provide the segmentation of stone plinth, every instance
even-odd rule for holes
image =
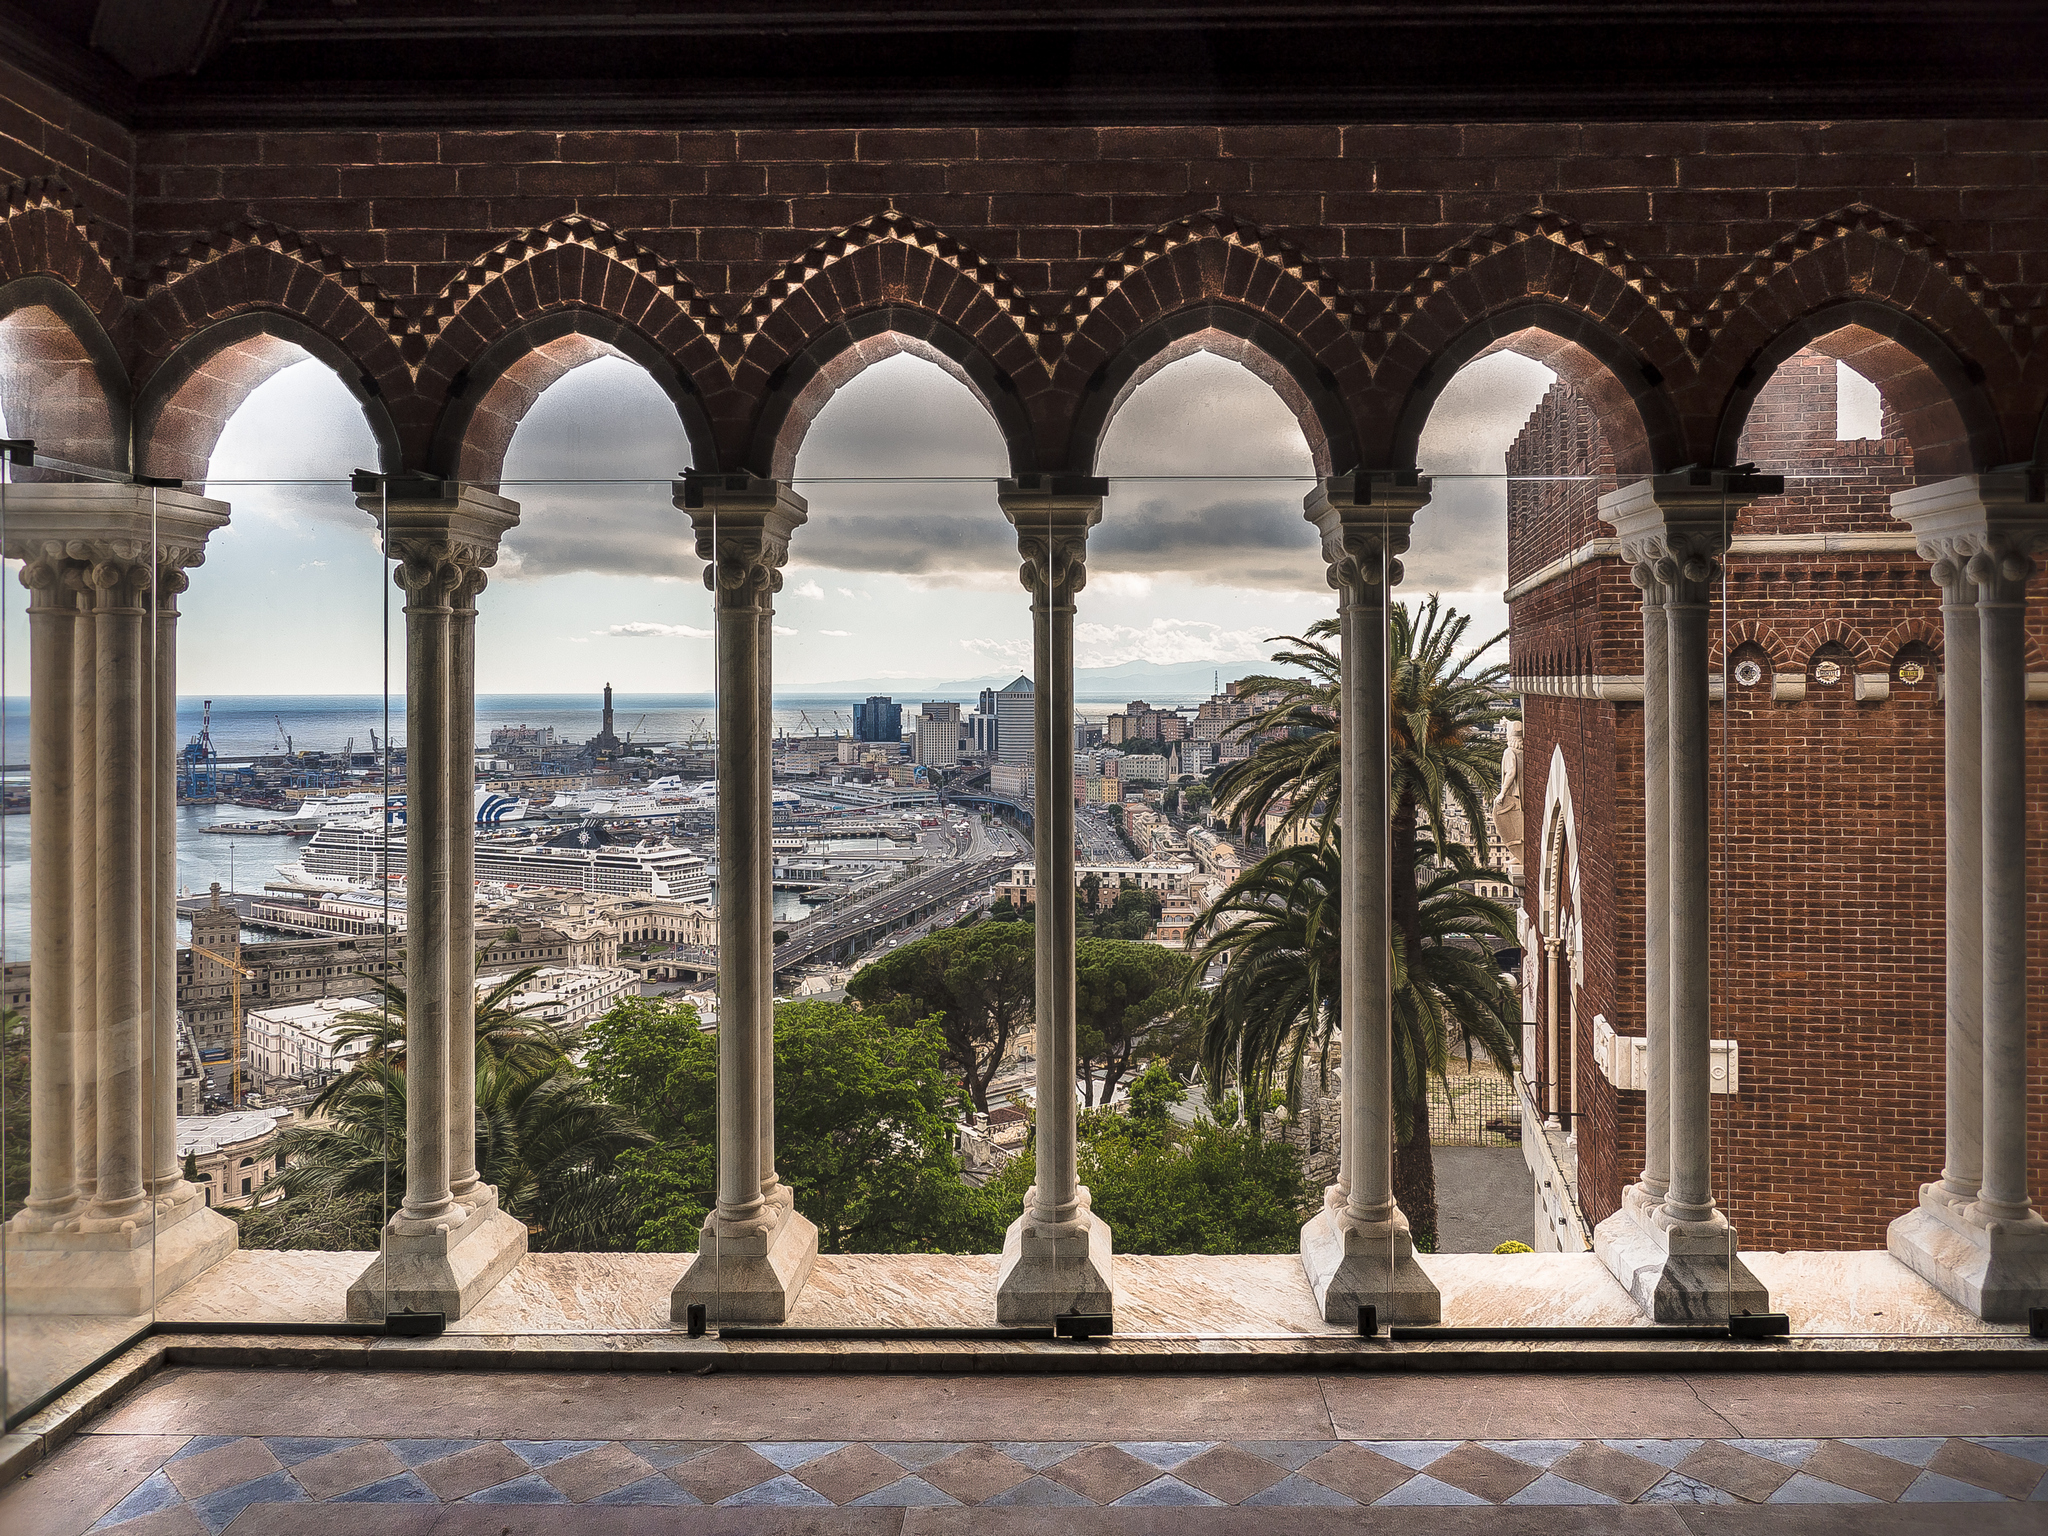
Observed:
[[[1768,1290],[1738,1255],[1734,1230],[1723,1226],[1717,1234],[1660,1226],[1642,1205],[1638,1185],[1624,1193],[1624,1208],[1594,1229],[1594,1252],[1647,1318],[1658,1324],[1721,1324],[1737,1313],[1763,1313],[1772,1310]]]
[[[1320,1314],[1330,1324],[1356,1326],[1357,1309],[1364,1305],[1376,1306],[1379,1324],[1436,1324],[1442,1319],[1439,1289],[1416,1261],[1409,1224],[1397,1209],[1391,1222],[1363,1223],[1346,1220],[1340,1206],[1329,1204],[1301,1229],[1300,1258]]]
[[[1024,1213],[1008,1229],[997,1278],[996,1297],[997,1323],[1005,1326],[1048,1325],[1059,1315],[1073,1313],[1111,1314],[1114,1308],[1111,1231],[1107,1224],[1092,1214],[1089,1190],[1078,1189],[1079,1218],[1052,1231],[1033,1223],[1031,1199],[1027,1196]]]
[[[1941,1199],[1938,1185],[1923,1186],[1921,1205],[1893,1222],[1887,1232],[1887,1251],[1943,1294],[1987,1322],[2025,1323],[2030,1309],[2048,1304],[2048,1225],[2038,1218],[2022,1223],[1980,1221],[1973,1207],[1953,1205]]]
[[[33,1231],[17,1223],[7,1234],[7,1308],[12,1312],[41,1315],[126,1316],[150,1312],[160,1299],[190,1282],[237,1248],[236,1223],[219,1212],[200,1205],[174,1223],[153,1230],[148,1222],[110,1231]]]
[[[769,1216],[752,1231],[732,1232],[714,1211],[702,1230],[699,1250],[670,1292],[671,1321],[685,1323],[690,1304],[705,1304],[710,1324],[780,1324],[787,1321],[818,1257],[817,1227],[795,1210],[785,1191],[783,1199],[769,1202],[765,1209]]]
[[[383,1250],[349,1287],[345,1310],[349,1321],[376,1321],[400,1312],[440,1312],[451,1322],[472,1311],[527,1253],[527,1232],[523,1222],[497,1209],[494,1200],[469,1208],[466,1218],[441,1230],[410,1234],[387,1226]]]

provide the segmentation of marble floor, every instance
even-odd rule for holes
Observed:
[[[45,1536],[250,1536],[254,1533],[761,1532],[967,1532],[1081,1530],[1109,1532],[1575,1530],[1857,1532],[1970,1530],[1978,1536],[2048,1529],[2048,1396],[2033,1373],[1755,1376],[1283,1377],[1176,1380],[1169,1394],[1149,1379],[866,1378],[168,1370],[0,1496],[0,1530]]]

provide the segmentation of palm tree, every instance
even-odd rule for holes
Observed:
[[[1442,1075],[1450,1024],[1507,1068],[1515,1054],[1511,989],[1492,967],[1484,936],[1514,937],[1508,910],[1462,889],[1486,854],[1485,806],[1498,784],[1500,748],[1489,727],[1515,713],[1503,690],[1508,666],[1479,661],[1505,634],[1461,650],[1471,620],[1431,595],[1414,610],[1400,603],[1390,611],[1390,910],[1393,932],[1396,1121],[1395,1192],[1421,1240],[1434,1241],[1435,1200],[1427,1083]],[[1283,795],[1292,801],[1280,829],[1313,825],[1319,840],[1311,851],[1282,849],[1251,866],[1205,915],[1201,949],[1210,957],[1232,957],[1211,1006],[1204,1053],[1214,1082],[1226,1067],[1245,1084],[1247,1100],[1260,1102],[1284,1058],[1289,1101],[1298,1094],[1301,1068],[1311,1048],[1327,1053],[1335,1002],[1341,662],[1328,643],[1338,625],[1322,620],[1275,657],[1304,675],[1247,677],[1239,686],[1279,695],[1270,707],[1235,728],[1247,736],[1282,731],[1220,777],[1216,790],[1239,831],[1247,830]],[[1457,805],[1472,833],[1477,856],[1450,840],[1446,805]],[[1328,956],[1311,960],[1312,942],[1329,944]]]
[[[497,1187],[501,1207],[527,1223],[536,1247],[559,1252],[629,1247],[638,1218],[620,1183],[616,1162],[622,1152],[652,1143],[629,1111],[603,1100],[564,1052],[557,1031],[510,1000],[535,968],[509,975],[478,999],[475,1018],[477,1167],[484,1181]],[[285,1197],[354,1198],[388,1210],[400,1198],[405,1162],[405,992],[401,982],[379,983],[384,1008],[354,1012],[337,1035],[366,1044],[365,1052],[314,1102],[313,1113],[324,1116],[283,1132]]]

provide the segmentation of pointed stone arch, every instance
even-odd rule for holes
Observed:
[[[1792,660],[1801,670],[1810,668],[1817,653],[1828,645],[1839,645],[1858,665],[1871,666],[1880,660],[1858,628],[1844,619],[1832,617],[1811,626],[1793,647]]]
[[[1718,627],[1711,632],[1709,642],[1709,665],[1723,666],[1726,658],[1748,645],[1754,645],[1763,653],[1774,671],[1783,669],[1792,662],[1793,649],[1774,625],[1765,620],[1746,619],[1728,624],[1725,647]]]
[[[0,281],[0,412],[10,437],[35,441],[38,455],[123,473],[131,462],[130,388],[119,353],[97,316],[72,286],[54,276],[38,272]]]
[[[695,379],[652,336],[613,315],[594,311],[578,303],[554,309],[500,333],[462,367],[450,384],[424,460],[429,473],[494,488],[499,484],[504,458],[519,423],[546,389],[577,367],[603,356],[618,357],[643,369],[672,402],[689,442],[692,468],[715,471],[719,466],[716,436]]]
[[[8,185],[0,202],[0,284],[27,276],[46,275],[64,284],[93,315],[101,332],[117,336],[125,299],[113,265],[102,248],[88,216],[65,184],[52,178],[36,178]]]
[[[2019,348],[2031,334],[2023,314],[1976,270],[1909,223],[1864,205],[1853,205],[1792,232],[1753,259],[1711,299],[1706,317],[1712,338],[1701,359],[1698,405],[1713,410],[1712,463],[1732,464],[1750,408],[1775,368],[1806,345],[1849,360],[1887,396],[1915,450],[1916,468],[1928,473],[1961,473],[2005,462],[2008,444],[2026,444],[2043,390],[2025,385]],[[1854,327],[1867,334],[1830,346],[1827,339]],[[2003,417],[1995,399],[2010,402]]]
[[[1943,636],[1940,623],[1922,616],[1916,616],[1898,623],[1875,645],[1874,654],[1876,661],[1895,671],[1900,654],[1908,645],[1923,645],[1939,664],[1944,659]]]
[[[135,401],[135,441],[138,473],[196,483],[205,481],[213,451],[229,420],[254,390],[284,369],[312,356],[332,371],[362,410],[379,449],[380,469],[394,473],[404,466],[399,430],[374,377],[365,370],[360,359],[335,338],[294,315],[268,310],[248,310],[205,325],[190,335],[144,379]]]

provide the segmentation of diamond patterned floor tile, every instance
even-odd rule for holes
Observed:
[[[730,1508],[757,1507],[796,1507],[813,1506],[832,1507],[831,1501],[788,1474],[784,1473],[719,1501],[719,1507]]]
[[[1045,1475],[1101,1505],[1106,1505],[1152,1480],[1159,1473],[1154,1466],[1113,1445],[1100,1443],[1066,1458],[1054,1465]]]
[[[1413,1475],[1411,1469],[1371,1449],[1347,1442],[1306,1463],[1299,1473],[1359,1504],[1371,1504],[1400,1486]]]
[[[1217,1445],[1180,1465],[1174,1474],[1183,1482],[1213,1496],[1226,1504],[1238,1504],[1282,1480],[1288,1474],[1281,1466],[1229,1444]]]
[[[569,1505],[570,1499],[537,1473],[529,1473],[471,1494],[461,1502],[475,1504],[500,1505]]]
[[[1093,1501],[1070,1488],[1039,1475],[984,1501],[985,1507],[1095,1507]]]
[[[917,1471],[969,1448],[966,1443],[956,1442],[872,1442],[873,1448],[892,1459],[908,1470]]]
[[[1274,1463],[1290,1471],[1297,1471],[1308,1462],[1346,1442],[1328,1441],[1259,1441],[1239,1440],[1230,1442],[1239,1449]]]
[[[1804,1472],[1814,1477],[1886,1501],[1896,1500],[1918,1476],[1918,1466],[1848,1444],[1830,1441],[1822,1443],[1806,1463]]]
[[[213,1492],[202,1498],[189,1501],[189,1506],[209,1532],[218,1533],[244,1509],[253,1504],[310,1502],[289,1473],[280,1469],[267,1476]]]
[[[808,1462],[841,1449],[849,1443],[841,1441],[822,1442],[749,1442],[749,1448],[786,1473]]]
[[[509,1440],[502,1443],[532,1468],[539,1470],[609,1443],[601,1440],[567,1440],[527,1441]]]
[[[1070,1456],[1088,1448],[1093,1442],[992,1442],[993,1448],[1036,1470],[1042,1470]]]
[[[1927,1464],[1929,1471],[2018,1499],[2026,1499],[2043,1480],[2044,1468],[2036,1462],[1966,1440],[1949,1439]]]
[[[1475,1443],[1466,1443],[1429,1464],[1425,1471],[1434,1479],[1462,1489],[1492,1503],[1501,1503],[1533,1482],[1540,1474],[1539,1469]]]
[[[425,1439],[383,1441],[406,1466],[414,1468],[477,1448],[487,1443],[471,1440]]]
[[[700,1501],[665,1476],[655,1474],[598,1496],[589,1502],[594,1506],[698,1506]]]
[[[442,1501],[453,1502],[523,1475],[530,1469],[525,1461],[500,1443],[486,1442],[438,1459],[416,1464],[413,1469]]]
[[[1758,1456],[1723,1442],[1709,1441],[1683,1460],[1677,1469],[1693,1479],[1723,1490],[1747,1502],[1762,1503],[1793,1475],[1794,1470],[1777,1461]]]
[[[1545,1472],[1502,1502],[1516,1507],[1533,1505],[1556,1506],[1612,1505],[1622,1502],[1551,1472]]]
[[[1463,1443],[1455,1440],[1409,1441],[1358,1442],[1375,1453],[1398,1463],[1414,1471],[1420,1471]]]
[[[1966,1437],[1969,1443],[2048,1466],[2048,1438],[2018,1437],[1974,1437]],[[1938,1448],[1940,1442],[1930,1442]]]
[[[958,1448],[951,1453],[922,1467],[921,1474],[924,1480],[963,1504],[983,1503],[1023,1482],[1032,1475],[1030,1467],[986,1445],[971,1445]]]
[[[1162,1475],[1144,1486],[1113,1501],[1112,1507],[1221,1507],[1223,1501],[1190,1486],[1170,1475]]]
[[[1624,1503],[1632,1501],[1662,1480],[1666,1469],[1636,1455],[1597,1441],[1586,1441],[1553,1464],[1550,1471],[1555,1475]]]
[[[122,1536],[211,1536],[207,1528],[187,1505],[175,1504],[164,1509],[145,1514],[114,1529]]]
[[[334,1452],[369,1443],[359,1438],[309,1437],[263,1437],[263,1443],[280,1464],[288,1468]]]
[[[848,1502],[850,1507],[877,1508],[958,1507],[959,1502],[921,1478],[912,1474]]]
[[[664,1470],[713,1449],[720,1442],[686,1441],[635,1441],[625,1443],[628,1448],[655,1469]]]
[[[1654,1440],[1607,1439],[1583,1442],[1588,1445],[1597,1444],[1629,1454],[1669,1470],[1674,1469],[1705,1442],[1697,1439]]]
[[[193,1456],[175,1459],[167,1463],[164,1471],[183,1499],[191,1501],[265,1476],[278,1470],[280,1463],[259,1439],[236,1439]]]
[[[160,1470],[146,1479],[96,1522],[90,1529],[96,1531],[114,1528],[155,1512],[180,1505],[182,1501],[177,1489],[165,1472]]]
[[[1833,1443],[1865,1451],[1923,1469],[1946,1441],[1939,1437],[1921,1438],[1851,1438]]]
[[[1578,1447],[1579,1440],[1554,1440],[1519,1440],[1499,1441],[1491,1440],[1476,1442],[1484,1448],[1525,1464],[1546,1469],[1554,1467],[1555,1463]]]
[[[2006,1502],[2005,1495],[1931,1471],[1922,1473],[1896,1502],[1903,1503],[1921,1503]]]
[[[349,1445],[301,1461],[290,1469],[292,1476],[314,1500],[325,1500],[393,1477],[406,1470],[403,1462],[384,1444],[372,1441]]]
[[[1802,1468],[1819,1443],[1815,1439],[1732,1439],[1724,1442],[1744,1451],[1773,1461],[1796,1470]]]
[[[194,1436],[172,1456],[167,1459],[167,1463],[186,1460],[223,1445],[232,1444],[245,1437],[237,1436]]]
[[[431,1490],[412,1471],[405,1471],[379,1481],[341,1494],[328,1501],[335,1503],[421,1503],[436,1504],[440,1502]]]
[[[1825,1480],[1805,1472],[1796,1474],[1771,1495],[1768,1502],[1772,1504],[1832,1504],[1885,1502],[1864,1493]]]
[[[543,1469],[541,1475],[574,1503],[581,1503],[646,1476],[655,1470],[648,1462],[620,1443],[605,1443],[593,1449],[553,1463]]]
[[[1215,1442],[1114,1442],[1117,1446],[1162,1471],[1170,1471],[1181,1463],[1208,1449]]]
[[[1706,1504],[1723,1505],[1740,1503],[1735,1495],[1688,1477],[1675,1471],[1668,1474],[1649,1490],[1636,1499],[1638,1504]]]
[[[1290,1474],[1267,1489],[1244,1500],[1243,1507],[1355,1507],[1355,1501],[1299,1472]]]
[[[778,1468],[743,1444],[726,1443],[711,1451],[667,1469],[666,1475],[705,1504],[714,1504],[775,1477]]]
[[[1490,1507],[1489,1501],[1465,1490],[1440,1481],[1425,1474],[1417,1474],[1387,1495],[1375,1501],[1376,1506],[1393,1507],[1422,1506]]]
[[[899,1464],[866,1445],[846,1444],[837,1449],[801,1464],[792,1475],[836,1504],[850,1504],[901,1479],[905,1471]]]

